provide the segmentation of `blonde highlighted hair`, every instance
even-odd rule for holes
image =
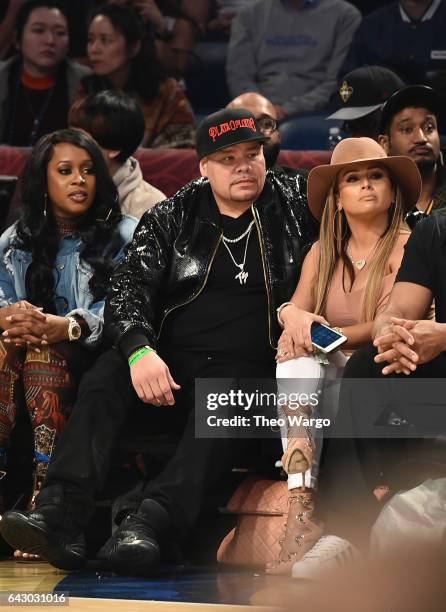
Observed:
[[[319,315],[324,313],[329,292],[336,264],[341,260],[350,278],[350,287],[353,283],[354,277],[354,269],[351,261],[347,253],[347,248],[351,233],[344,211],[337,208],[337,201],[338,178],[336,178],[328,195],[322,217],[320,231],[320,243],[318,275],[316,282],[313,288],[316,307],[314,312]],[[401,229],[406,228],[403,218],[403,198],[400,190],[390,174],[396,196],[389,209],[389,222],[387,228],[379,240],[374,250],[374,255],[370,264],[368,277],[364,293],[361,317],[363,322],[372,321],[376,315],[380,297],[383,277],[386,265],[395,246]]]

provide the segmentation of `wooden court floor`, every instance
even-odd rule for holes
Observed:
[[[276,591],[282,581],[289,583],[289,579],[278,577],[269,577],[251,572],[217,571],[211,568],[196,568],[192,570],[180,571],[145,580],[115,576],[90,567],[81,572],[68,574],[58,570],[45,563],[21,563],[11,560],[2,560],[0,564],[0,609],[12,610],[14,606],[6,603],[6,593],[69,593],[68,611],[83,610],[97,611],[110,610],[132,611],[149,610],[156,612],[185,612],[197,610],[197,612],[265,612],[276,610],[274,595],[268,595],[271,590]],[[57,608],[63,610],[65,606],[55,605],[51,606],[34,604],[30,606],[23,604],[17,607],[21,610],[47,610]]]
[[[366,612],[444,612],[446,608],[446,591],[444,577],[444,556],[430,550],[426,556],[417,547],[417,555],[393,555],[365,561],[346,568],[340,568],[317,581],[298,580],[280,576],[267,576],[250,572],[222,571],[218,568],[168,568],[155,578],[145,580],[121,577],[105,573],[92,565],[77,573],[65,574],[46,564],[22,564],[9,560],[0,562],[0,602],[4,601],[4,592],[24,593],[69,594],[69,606],[16,605],[19,610],[65,610],[69,612],[89,610],[96,612],[110,611],[135,612],[146,610],[153,612]],[[12,610],[13,606],[0,604],[0,610]]]

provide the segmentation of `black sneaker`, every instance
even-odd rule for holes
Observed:
[[[143,501],[137,513],[128,515],[123,521],[116,532],[104,545],[98,553],[97,557],[117,574],[132,576],[148,577],[154,574],[159,567],[161,554],[160,543],[165,539],[170,523],[167,511],[154,500],[148,499]]]
[[[64,570],[73,570],[80,569],[86,562],[86,548],[83,534],[80,529],[69,530],[63,520],[63,511],[61,507],[48,505],[29,511],[21,511],[15,510],[6,512],[0,521],[0,533],[9,545],[16,549],[32,554],[38,555],[56,568]]]

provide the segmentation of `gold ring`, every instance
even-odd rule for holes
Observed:
[[[280,347],[277,351],[277,355],[280,356],[286,356],[288,353],[285,349],[281,348]]]

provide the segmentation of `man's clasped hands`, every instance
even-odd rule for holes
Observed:
[[[441,352],[446,350],[446,325],[430,320],[408,320],[396,317],[392,317],[377,330],[373,344],[379,350],[375,358],[376,363],[387,363],[383,369],[383,374],[402,374],[410,375],[418,366],[431,361],[437,357]]]

